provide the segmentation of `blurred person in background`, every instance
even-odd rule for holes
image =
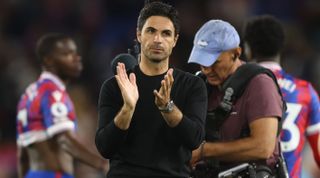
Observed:
[[[38,80],[27,87],[19,102],[17,110],[17,133],[18,155],[18,165],[19,177],[34,178],[52,178],[56,177],[69,178],[73,177],[74,168],[73,164],[75,159],[89,165],[106,173],[107,168],[107,161],[95,154],[90,152],[77,139],[75,134],[76,128],[76,117],[73,103],[66,90],[66,85],[70,80],[79,76],[82,70],[82,65],[81,58],[77,51],[77,47],[73,39],[68,36],[61,34],[46,34],[38,41],[36,52],[42,66],[42,72]]]
[[[267,15],[262,15],[251,19],[245,24],[243,32],[245,54],[248,60],[257,62],[261,65],[272,70],[276,76],[288,108],[286,112],[285,119],[283,123],[283,130],[281,136],[281,145],[282,151],[286,160],[290,177],[295,178],[301,177],[302,159],[302,152],[305,145],[305,140],[308,140],[313,152],[314,158],[319,168],[320,165],[320,145],[319,138],[320,128],[320,117],[319,96],[311,84],[307,81],[295,77],[285,72],[280,65],[281,59],[281,52],[284,46],[285,40],[285,33],[281,23],[274,17]]]
[[[154,178],[171,177],[188,178],[190,173],[189,162],[192,150],[199,146],[204,136],[204,128],[207,100],[206,90],[204,82],[199,78],[175,68],[171,68],[169,64],[170,55],[178,40],[180,27],[177,10],[172,6],[161,2],[153,2],[145,4],[139,15],[137,25],[137,39],[141,46],[140,63],[127,73],[123,63],[118,63],[116,75],[103,83],[100,94],[99,103],[99,125],[96,134],[96,145],[101,154],[106,158],[110,159],[110,168],[107,178],[131,178],[150,177]]]

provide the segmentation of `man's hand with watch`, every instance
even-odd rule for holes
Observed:
[[[174,81],[173,74],[173,69],[169,69],[163,80],[161,82],[161,86],[159,90],[160,91],[154,90],[155,99],[155,103],[162,115],[167,124],[171,127],[174,127],[178,125],[182,119],[183,116],[180,110],[175,106],[174,102],[170,99],[171,90]]]
[[[169,107],[172,107],[172,103],[173,103],[170,98],[171,90],[174,81],[173,74],[173,69],[169,69],[165,75],[163,80],[161,82],[161,86],[159,90],[154,90],[155,99],[155,103],[159,110],[168,111],[169,113]]]

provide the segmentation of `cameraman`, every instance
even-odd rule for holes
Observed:
[[[269,169],[273,173],[279,157],[278,140],[278,124],[281,119],[283,103],[274,80],[266,74],[258,74],[249,81],[242,95],[233,103],[231,112],[224,120],[218,130],[219,135],[214,141],[213,139],[207,140],[211,136],[207,134],[206,139],[200,146],[200,147],[192,152],[192,157],[191,164],[194,168],[201,160],[205,162],[206,177],[214,177],[220,172],[245,162],[254,163],[257,167],[262,166]],[[223,98],[224,94],[221,88],[225,81],[233,75],[240,66],[246,64],[238,58],[243,50],[239,47],[240,39],[238,34],[233,26],[226,22],[221,20],[210,20],[199,29],[194,40],[194,45],[188,63],[196,63],[200,65],[201,71],[205,78],[208,88],[208,112],[217,108]],[[206,128],[216,127],[215,122],[211,123],[207,119]]]

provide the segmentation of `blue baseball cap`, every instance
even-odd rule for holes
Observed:
[[[210,20],[203,25],[198,31],[194,39],[194,45],[188,61],[188,63],[196,63],[208,67],[212,65],[217,59],[222,52],[238,47],[240,43],[240,38],[238,33],[234,27],[229,23],[222,20]]]

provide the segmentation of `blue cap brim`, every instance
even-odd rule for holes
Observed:
[[[207,67],[211,66],[217,59],[221,53],[222,52],[207,52],[209,51],[202,49],[204,48],[199,48],[195,46],[194,46],[192,50],[189,58],[188,63],[196,63],[201,65]]]

